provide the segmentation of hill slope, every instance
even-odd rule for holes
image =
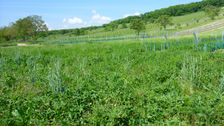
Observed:
[[[183,36],[184,35],[188,35],[195,31],[200,33],[204,32],[215,31],[213,30],[224,29],[224,28],[221,27],[224,25],[224,19],[223,15],[224,13],[224,9],[222,9],[219,16],[214,19],[216,20],[213,20],[209,19],[207,15],[202,11],[185,15],[172,17],[173,19],[173,25],[168,26],[166,30],[161,29],[159,25],[160,24],[152,23],[147,23],[145,32],[143,33],[149,35],[147,36],[157,37],[164,36],[164,34],[168,34],[172,36],[175,35]],[[101,41],[118,40],[126,39],[132,37],[133,39],[136,35],[134,31],[128,28],[119,28],[112,30],[105,30],[105,28],[101,27],[91,30],[89,30],[85,35],[77,36],[76,34],[72,33],[58,34],[54,35],[50,35],[45,38],[40,39],[40,41],[49,41],[54,43],[55,42],[63,42],[80,41],[84,42],[85,41]]]
[[[176,20],[174,18],[174,23],[183,22],[185,22],[184,18],[180,17],[190,14],[198,13],[202,13],[202,15],[198,14],[197,16],[193,15],[191,16],[193,17],[189,17],[190,19],[204,17],[203,12],[204,7],[210,5],[220,7],[224,6],[224,1],[222,0],[204,0],[200,2],[196,2],[188,4],[184,4],[173,6],[166,8],[159,9],[151,12],[147,12],[147,13],[141,15],[140,18],[150,24],[151,23],[155,23],[155,20],[161,15],[167,15],[175,17],[179,16],[180,18]],[[78,29],[69,29],[53,31],[50,31],[49,34],[74,34],[77,36],[89,34],[94,34],[100,32],[100,35],[102,32],[109,31],[115,31],[119,32],[118,35],[122,35],[131,33],[126,31],[126,29],[127,28],[128,28],[131,21],[137,18],[139,18],[139,16],[130,16],[125,18],[113,21],[111,23],[103,25],[104,26],[96,26]],[[146,28],[151,28],[153,31],[155,26],[157,28],[159,27],[154,25],[150,25]]]

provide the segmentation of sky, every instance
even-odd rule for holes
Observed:
[[[98,26],[109,22],[118,19],[133,15],[138,15],[147,12],[162,8],[167,7],[174,5],[183,4],[200,1],[202,0],[0,0],[0,27],[6,26],[15,21],[21,18],[31,15],[37,15],[42,16],[42,18],[46,23],[49,29],[53,30],[54,29],[62,29],[77,28],[91,26]]]

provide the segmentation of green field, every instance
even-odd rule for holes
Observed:
[[[162,50],[158,49],[154,50],[149,49],[151,43],[138,41],[134,42],[87,43],[71,45],[55,45],[28,47],[14,47],[0,48],[0,125],[224,125],[224,119],[224,53],[222,49],[215,49],[208,51],[198,50],[190,39],[179,39],[179,46],[175,46]],[[160,44],[158,39],[155,43]],[[161,47],[158,44],[157,48]]]

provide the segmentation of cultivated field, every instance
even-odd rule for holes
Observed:
[[[0,48],[0,125],[20,125],[93,125],[220,125],[224,124],[224,103],[223,99],[224,87],[224,42],[218,41],[213,42],[208,39],[204,38],[204,43],[200,43],[197,48],[192,39],[186,39],[173,40],[165,44],[158,40],[153,42],[119,42],[97,43],[87,43],[71,45],[56,45],[25,47],[14,47]]]

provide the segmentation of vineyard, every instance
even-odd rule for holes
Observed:
[[[82,43],[73,45],[56,45],[25,47],[9,47],[0,49],[0,124],[3,125],[101,125],[220,125],[224,124],[224,103],[223,99],[224,87],[224,51],[224,43],[221,39],[201,38],[197,46],[193,37],[165,41],[159,40],[152,42],[147,42],[139,40],[135,42]]]

